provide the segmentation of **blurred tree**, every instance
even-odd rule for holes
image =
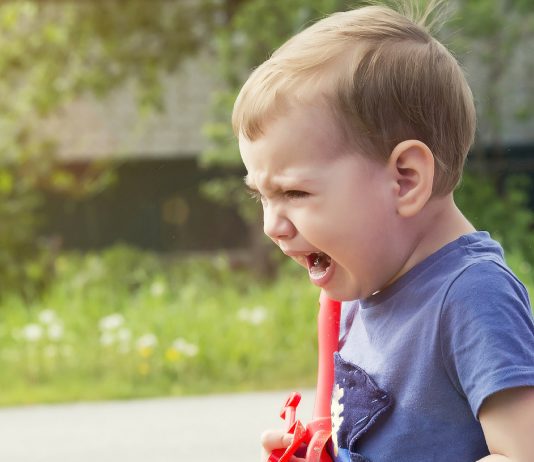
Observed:
[[[97,193],[112,180],[110,165],[92,164],[76,171],[64,167],[56,158],[53,134],[42,133],[41,121],[63,105],[85,93],[103,96],[127,80],[135,80],[140,108],[157,108],[162,106],[160,74],[177,68],[184,59],[197,52],[217,18],[218,10],[217,2],[206,0],[202,2],[153,0],[73,2],[72,1],[0,1],[0,189],[0,295],[13,288],[30,297],[51,273],[50,252],[43,251],[46,244],[38,239],[40,191],[49,190],[76,197]]]
[[[456,32],[452,38],[452,46],[456,48],[460,56],[468,54],[477,61],[476,81],[482,83],[477,99],[477,107],[479,123],[479,133],[485,134],[487,138],[484,144],[491,146],[493,151],[502,158],[504,156],[503,131],[505,117],[509,116],[505,109],[517,104],[512,110],[518,122],[529,119],[533,116],[532,69],[534,65],[534,55],[528,52],[534,40],[534,2],[530,0],[459,0],[450,28]],[[505,79],[513,71],[514,64],[521,78],[514,80],[518,93],[527,97],[517,102],[510,98],[509,89],[504,87]],[[476,153],[481,161],[483,144],[479,143]],[[479,168],[483,167],[483,162],[479,162]]]
[[[461,210],[470,220],[477,229],[487,230],[491,232],[493,237],[498,240],[505,249],[520,256],[532,265],[534,261],[534,248],[532,244],[534,240],[534,211],[528,207],[529,195],[531,184],[527,176],[509,176],[505,178],[502,191],[498,192],[491,180],[484,176],[467,172],[464,177],[456,195],[456,201]]]

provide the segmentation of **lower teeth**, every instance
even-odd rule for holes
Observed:
[[[311,277],[315,279],[318,279],[324,276],[327,272],[330,265],[331,259],[325,254],[319,253],[321,254],[315,254],[312,265],[309,270]]]

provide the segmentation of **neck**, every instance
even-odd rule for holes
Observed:
[[[407,258],[401,270],[389,283],[397,279],[423,260],[447,244],[457,239],[461,236],[476,231],[474,227],[460,211],[454,202],[453,195],[450,194],[444,197],[436,198],[431,199],[420,213],[416,220],[409,224],[408,235],[412,237],[408,243],[410,247]]]

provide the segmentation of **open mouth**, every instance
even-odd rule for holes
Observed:
[[[320,279],[326,275],[330,266],[331,262],[331,258],[326,254],[321,252],[313,253],[306,256],[306,260],[310,277],[310,278],[315,279]]]

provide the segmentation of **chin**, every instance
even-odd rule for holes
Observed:
[[[334,288],[330,289],[323,289],[328,298],[341,302],[346,301],[352,301],[361,298],[357,291],[344,288]]]

